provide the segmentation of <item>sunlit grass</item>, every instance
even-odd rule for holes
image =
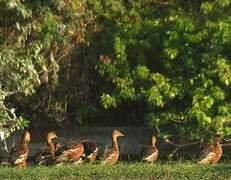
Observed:
[[[231,163],[224,163],[210,166],[202,165],[197,164],[193,162],[169,162],[167,163],[159,163],[151,165],[143,163],[119,163],[113,166],[106,166],[99,164],[88,164],[77,166],[66,165],[59,167],[50,167],[38,166],[30,167],[26,169],[22,169],[9,167],[0,167],[0,175],[1,179],[66,179],[195,179],[227,179],[231,178]]]

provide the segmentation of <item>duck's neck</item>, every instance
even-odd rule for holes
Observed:
[[[119,151],[117,139],[116,137],[112,137],[112,147],[115,151]]]
[[[27,141],[24,139],[22,139],[21,142],[21,147],[22,145],[24,149],[25,148],[28,152],[28,145],[29,141]]]
[[[155,147],[156,141],[152,140],[152,146]]]
[[[220,145],[219,141],[215,141],[214,144],[215,147],[221,146]]]
[[[22,139],[21,142],[21,144],[27,146],[28,145],[28,141],[27,141],[24,139]]]
[[[219,154],[217,155],[222,154],[222,148],[219,142],[220,141],[214,143],[214,149],[216,153],[217,153]]]
[[[47,139],[47,143],[49,150],[52,155],[53,157],[54,155],[55,147],[52,141],[53,140]]]

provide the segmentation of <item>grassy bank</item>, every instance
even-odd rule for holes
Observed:
[[[152,165],[141,163],[119,163],[114,166],[110,167],[102,165],[86,164],[87,165],[73,166],[67,165],[59,167],[44,167],[40,166],[32,167],[26,169],[22,169],[7,167],[0,167],[0,178],[3,179],[67,179],[185,179],[201,179],[231,179],[231,163],[224,163],[216,165],[209,166],[199,165],[195,163],[191,162],[181,163],[183,162],[172,162],[170,163],[159,163]]]

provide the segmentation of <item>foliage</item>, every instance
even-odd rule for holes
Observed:
[[[101,56],[98,68],[100,75],[112,83],[113,88],[109,87],[103,94],[101,98],[102,103],[105,108],[111,108],[118,107],[124,103],[136,103],[143,107],[143,118],[147,120],[148,124],[156,128],[160,136],[164,137],[169,136],[179,137],[183,140],[188,140],[199,139],[219,133],[225,135],[231,135],[230,121],[231,116],[230,111],[230,72],[231,65],[229,49],[231,30],[231,14],[227,10],[230,6],[229,1],[200,2],[190,1],[184,2],[175,0],[167,2],[149,1],[140,1],[136,2],[130,1],[118,1],[115,3],[109,0],[103,10],[103,18],[109,20],[113,25],[110,31],[115,32],[111,34],[113,52],[104,51]]]
[[[70,0],[1,0],[0,5],[0,61],[0,100],[1,126],[7,129],[21,128],[27,125],[26,117],[31,121],[45,118],[60,123],[72,124],[88,122],[88,119],[110,119],[124,122],[124,119],[119,120],[115,114],[130,118],[131,120],[138,119],[140,124],[146,123],[157,130],[159,136],[165,137],[172,136],[182,141],[199,139],[219,133],[227,136],[231,135],[230,121],[231,117],[231,104],[230,97],[231,75],[230,47],[231,41],[231,15],[229,9],[231,5],[228,0],[212,1],[181,1],[177,0],[165,1],[149,0],[145,1],[119,0],[94,0],[90,1]]]
[[[25,99],[33,95],[38,88],[42,85],[49,89],[53,89],[57,86],[59,79],[58,75],[59,69],[59,65],[77,44],[85,42],[85,33],[88,23],[91,23],[92,16],[85,18],[85,8],[84,2],[78,1],[72,2],[48,0],[50,1],[33,1],[29,0],[25,1],[11,0],[4,0],[0,2],[0,10],[1,14],[0,21],[1,24],[0,31],[0,110],[1,117],[0,119],[1,129],[6,131],[7,135],[19,128],[24,128],[29,122],[20,116],[17,116],[17,111],[19,114],[23,112],[15,110],[15,106],[18,102],[22,108],[26,103]],[[74,20],[78,17],[78,21]]]

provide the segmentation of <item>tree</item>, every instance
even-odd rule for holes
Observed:
[[[4,0],[0,2],[0,50],[0,128],[5,132],[6,136],[10,135],[13,131],[26,127],[28,122],[25,117],[21,117],[20,114],[23,114],[23,110],[14,109],[23,107],[27,104],[28,96],[31,97],[40,87],[45,88],[48,93],[56,88],[59,80],[58,73],[60,69],[60,65],[79,43],[86,43],[85,32],[87,27],[91,22],[93,18],[91,14],[85,13],[85,2],[79,1],[72,2],[63,0],[64,1],[49,0],[43,1],[26,0],[28,1],[12,0]],[[28,108],[27,113],[31,110]]]
[[[69,118],[70,123],[80,123],[92,116],[96,119],[96,113],[101,115],[106,112],[99,107],[98,100],[108,112],[123,110],[127,116],[140,119],[141,123],[146,123],[157,130],[160,136],[164,137],[173,136],[182,141],[198,139],[218,133],[225,135],[231,135],[230,123],[231,113],[230,91],[231,77],[230,47],[231,41],[231,16],[229,0],[211,1],[186,1],[174,0],[166,1],[148,0],[144,1],[122,0],[115,1],[111,0],[74,1],[64,0],[2,0],[0,4],[0,50],[0,101],[1,125],[10,132],[26,126],[28,122],[24,118],[36,120],[40,119],[42,113],[53,122],[62,121]],[[109,119],[113,117],[109,113]]]
[[[208,2],[180,1],[175,0],[164,3],[150,0],[137,2],[129,1],[126,3],[120,1],[111,6],[114,2],[110,1],[104,9],[104,19],[110,19],[116,30],[112,29],[113,32],[111,37],[113,46],[113,52],[102,52],[98,69],[100,74],[107,82],[111,84],[102,94],[101,101],[105,108],[116,108],[124,103],[132,103],[139,104],[143,109],[143,117],[151,126],[156,128],[160,136],[164,137],[171,136],[178,137],[181,141],[199,139],[219,133],[226,135],[231,135],[230,121],[231,115],[230,90],[231,76],[230,72],[231,68],[229,48],[231,41],[230,37],[231,33],[231,17],[230,12],[226,10],[230,7],[230,2],[225,0],[221,1]],[[109,7],[120,7],[115,9]]]

